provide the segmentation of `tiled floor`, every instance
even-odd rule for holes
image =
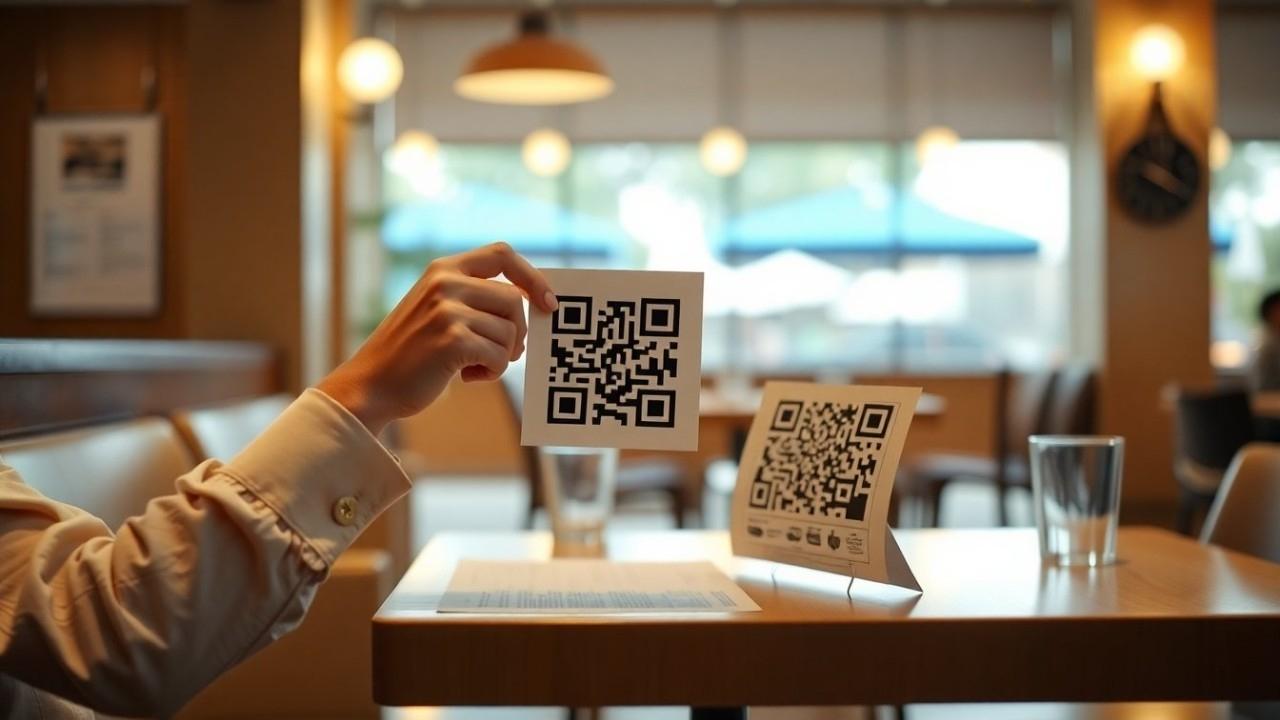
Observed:
[[[447,530],[516,530],[524,527],[529,493],[523,479],[514,477],[445,477],[419,482],[411,497],[416,530],[415,544],[420,548],[435,533]],[[1231,715],[1226,704],[1183,704],[1139,703],[1131,704],[1085,704],[915,705],[907,707],[907,720],[1227,720]],[[568,712],[561,708],[406,708],[385,710],[384,720],[566,720]],[[991,490],[975,485],[955,484],[944,493],[942,523],[946,527],[994,526],[996,500]],[[876,713],[869,708],[751,708],[751,720],[887,720],[893,716],[887,707]],[[621,510],[610,524],[615,528],[671,528],[671,519],[660,504]],[[598,716],[604,720],[683,720],[688,717],[688,708],[607,708]],[[728,497],[714,492],[704,500],[708,525],[722,528],[728,521]],[[1031,525],[1030,499],[1023,493],[1010,498],[1010,515],[1015,524]],[[546,519],[540,515],[534,524],[545,527]]]

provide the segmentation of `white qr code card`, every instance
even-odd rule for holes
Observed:
[[[844,386],[786,382],[768,382],[742,454],[732,507],[732,543],[735,554],[808,567],[920,590],[886,523],[896,472],[921,389],[878,386]]]
[[[698,445],[703,289],[703,274],[678,272],[548,269],[543,271],[558,297],[559,308],[551,315],[531,308],[526,356],[521,444],[540,446],[578,446],[693,451]]]

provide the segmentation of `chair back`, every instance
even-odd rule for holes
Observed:
[[[141,513],[150,499],[174,492],[174,481],[194,465],[193,457],[170,423],[158,418],[146,418],[0,443],[0,454],[6,463],[16,469],[28,485],[51,499],[80,508],[100,518],[111,528],[118,528],[127,518]]]
[[[289,405],[295,399],[287,394],[277,394],[211,406],[180,410],[174,413],[172,420],[196,458],[216,458],[227,463],[268,427]]]
[[[1052,370],[1005,373],[1002,380],[1003,387],[1002,410],[1000,414],[1001,431],[998,436],[1002,441],[997,456],[1002,459],[1014,458],[1024,461],[1028,458],[1028,437],[1045,432],[1050,398],[1054,388],[1056,376]]]
[[[1045,432],[1053,434],[1072,435],[1088,435],[1096,432],[1096,412],[1097,378],[1095,371],[1087,365],[1071,365],[1059,370],[1055,381],[1051,400],[1049,404],[1045,426]]]
[[[1176,452],[1180,461],[1189,461],[1199,467],[1218,472],[1225,471],[1241,448],[1254,439],[1255,430],[1248,392],[1240,389],[1201,391],[1179,391],[1176,400]]]
[[[545,506],[545,499],[539,459],[536,446],[521,446],[520,451],[521,460],[529,488],[529,511],[530,523],[534,511]],[[510,420],[516,428],[518,438],[523,414],[524,388],[524,365],[511,365],[502,376],[501,381],[510,412]]]
[[[1222,486],[1206,519],[1201,535],[1201,541],[1261,557],[1280,564],[1280,444],[1262,443],[1250,443],[1237,454],[1226,472]]]

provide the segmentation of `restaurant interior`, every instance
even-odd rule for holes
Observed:
[[[332,501],[316,490],[325,521],[364,530],[319,571],[305,618],[231,659],[175,705],[93,705],[93,690],[147,672],[128,638],[138,618],[112,625],[123,655],[84,668],[23,655],[23,563],[0,558],[0,675],[113,717],[349,719],[592,718],[1009,718],[1280,718],[1280,431],[1280,276],[1280,2],[1260,0],[21,0],[0,5],[0,477],[124,529],[207,458],[237,467],[241,453],[385,333],[384,316],[431,288],[430,275],[493,251],[528,298],[528,356],[478,382],[473,361],[434,398],[373,432],[409,480],[400,499],[363,518],[364,489]],[[525,414],[526,386],[543,380],[547,309],[510,268],[522,258],[537,269],[644,271],[634,281],[696,272],[698,290],[680,319],[683,418],[677,445],[600,441],[521,442],[542,411]],[[788,392],[876,404],[888,388],[919,388],[892,425],[866,521],[843,542],[869,543],[879,569],[824,567],[767,552],[752,514]],[[461,562],[584,563],[710,562],[753,612],[445,612]],[[569,474],[586,475],[597,513],[589,541],[568,540]],[[12,486],[0,484],[0,548],[32,529]],[[1098,553],[1054,556],[1055,536],[1084,513]],[[236,606],[266,586],[250,581],[190,586],[206,600]],[[195,534],[166,540],[199,556],[226,548]],[[0,681],[0,717],[45,717],[10,699]],[[196,651],[157,656],[179,678]],[[837,531],[810,529],[809,544],[837,549]],[[84,694],[67,697],[47,674],[67,673]],[[326,399],[357,427],[361,414],[331,391]],[[561,445],[602,445],[567,464]],[[263,493],[282,528],[298,526]],[[575,293],[559,292],[558,328]],[[823,454],[847,436],[811,442]]]

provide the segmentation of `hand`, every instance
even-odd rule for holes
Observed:
[[[376,435],[392,420],[417,414],[433,402],[458,372],[465,382],[499,379],[509,363],[522,355],[527,328],[522,300],[526,295],[535,306],[548,313],[556,309],[556,299],[543,275],[505,243],[496,243],[469,252],[432,261],[421,278],[353,356],[321,381],[316,387],[347,408]],[[512,284],[490,280],[503,274]]]

